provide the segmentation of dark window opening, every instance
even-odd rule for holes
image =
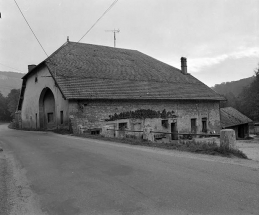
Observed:
[[[47,114],[48,118],[48,123],[52,123],[54,120],[54,114],[53,113],[49,113]]]
[[[63,111],[60,111],[60,124],[63,124]]]
[[[37,121],[38,123],[37,113],[35,114],[36,124],[36,128],[37,130],[38,126],[37,123],[38,125]]]
[[[161,123],[164,128],[168,128],[169,124],[168,125],[168,120],[161,120]]]
[[[192,118],[194,119],[191,119],[191,133],[196,133],[197,129],[196,124],[196,118]]]
[[[202,132],[207,132],[207,118],[202,118]]]
[[[119,123],[119,130],[125,130],[127,127],[127,123]]]
[[[35,79],[35,83],[38,82],[38,77],[36,75]]]
[[[97,130],[92,130],[91,133],[93,135],[99,135],[101,130],[102,129],[95,129]]]

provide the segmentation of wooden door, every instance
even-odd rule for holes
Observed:
[[[176,123],[171,123],[171,134],[172,132],[171,137],[172,140],[177,140],[178,138],[177,131],[177,127]]]

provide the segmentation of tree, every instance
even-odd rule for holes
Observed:
[[[8,110],[7,101],[6,97],[3,96],[1,92],[0,93],[0,121],[9,121],[11,120],[10,113]]]
[[[237,99],[233,93],[231,92],[229,92],[224,95],[224,96],[227,100],[228,101],[221,102],[220,107],[232,107],[237,109],[238,107],[238,103]]]
[[[20,90],[18,89],[12,89],[8,95],[7,98],[7,102],[8,110],[10,113],[11,118],[14,118],[15,117],[15,113],[17,109],[18,103],[19,102]]]
[[[251,85],[245,88],[242,92],[239,98],[239,105],[241,112],[242,112],[249,117],[255,121],[259,121],[259,65],[258,67],[255,71],[255,79],[251,84]]]

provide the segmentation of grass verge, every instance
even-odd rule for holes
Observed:
[[[141,139],[137,139],[125,138],[121,139],[115,138],[104,137],[100,135],[93,135],[86,133],[84,134],[73,135],[76,136],[93,139],[115,142],[132,145],[136,145],[166,149],[171,150],[176,150],[190,152],[194,153],[203,154],[213,155],[227,157],[236,157],[246,159],[248,159],[246,155],[241,151],[237,149],[225,149],[218,146],[215,142],[209,143],[199,142],[192,140],[185,140],[183,141],[181,140],[168,143],[163,143],[153,142]],[[65,130],[54,130],[53,132],[61,134],[71,134],[69,131]]]

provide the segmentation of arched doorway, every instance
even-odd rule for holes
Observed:
[[[44,88],[41,93],[39,101],[39,124],[41,129],[54,129],[56,124],[55,107],[55,100],[54,96],[52,92],[49,88]]]

